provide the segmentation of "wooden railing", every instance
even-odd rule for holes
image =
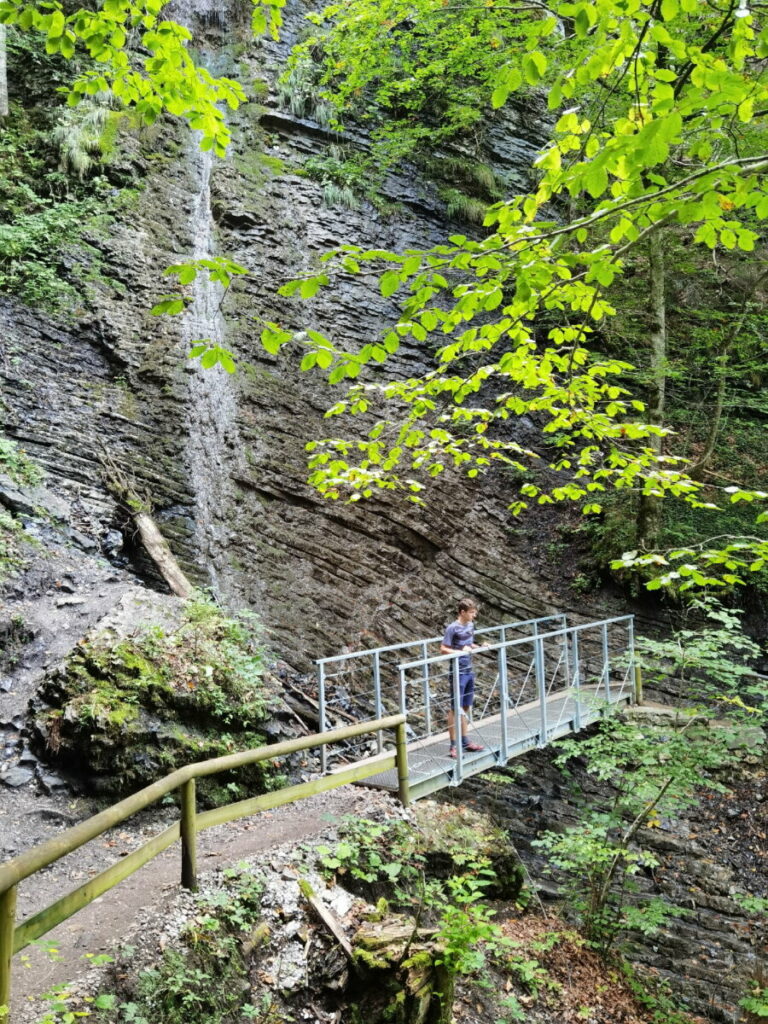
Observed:
[[[191,890],[197,887],[197,833],[207,828],[235,820],[345,785],[396,767],[400,800],[407,806],[409,798],[405,718],[401,713],[327,732],[187,765],[52,839],[29,850],[0,866],[0,1022],[10,1024],[11,957],[123,880],[181,838],[181,885]],[[355,765],[334,774],[200,813],[196,809],[196,779],[382,730],[395,729],[396,752],[371,764]],[[181,789],[181,819],[136,850],[65,896],[16,925],[17,884],[175,790]]]

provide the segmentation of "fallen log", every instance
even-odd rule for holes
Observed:
[[[149,512],[151,505],[149,499],[141,496],[136,489],[135,484],[105,450],[101,456],[103,478],[107,489],[111,492],[130,514],[135,524],[145,550],[173,594],[184,599],[191,598],[195,588],[181,569],[167,542]]]
[[[300,880],[299,885],[302,894],[320,920],[336,940],[344,952],[352,966],[356,966],[355,960],[352,948],[346,933],[338,918],[316,897],[309,883],[305,880]]]
[[[168,543],[151,517],[145,512],[136,512],[132,515],[145,549],[173,593],[182,598],[186,599],[192,596],[194,588],[181,569],[171,551]]]

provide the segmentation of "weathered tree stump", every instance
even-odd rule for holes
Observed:
[[[454,976],[442,965],[442,951],[434,929],[416,927],[412,921],[391,920],[362,926],[352,940],[353,953],[364,972],[367,983],[363,994],[357,1005],[362,1017],[370,1024],[376,1024],[380,1021],[392,1021],[396,1024],[450,1024],[454,994]]]

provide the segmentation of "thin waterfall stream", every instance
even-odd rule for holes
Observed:
[[[188,366],[189,394],[187,425],[189,437],[186,458],[195,497],[195,528],[197,545],[215,595],[222,598],[227,596],[227,551],[230,533],[226,520],[226,509],[231,507],[231,467],[243,450],[237,424],[237,404],[234,385],[230,376],[220,365],[205,370],[196,361]],[[224,344],[226,327],[221,310],[223,287],[204,273],[199,273],[191,285],[192,302],[184,315],[182,339],[187,351],[194,342],[207,339],[213,344]],[[190,155],[198,185],[190,217],[194,260],[211,257],[215,251],[214,225],[211,207],[211,176],[214,156],[197,148],[196,139]]]

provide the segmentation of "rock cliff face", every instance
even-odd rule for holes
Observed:
[[[280,282],[313,266],[319,254],[343,240],[375,247],[425,246],[451,233],[433,186],[415,176],[394,176],[385,185],[385,196],[402,204],[402,214],[388,220],[367,202],[352,210],[324,206],[321,185],[300,173],[307,158],[323,149],[328,134],[315,122],[288,114],[277,105],[275,79],[302,21],[301,4],[292,5],[281,45],[248,41],[240,4],[213,5],[200,2],[178,4],[176,15],[189,23],[211,68],[247,81],[259,76],[270,89],[262,103],[250,101],[233,117],[234,143],[226,160],[212,162],[181,127],[169,123],[121,138],[119,172],[136,180],[137,196],[114,224],[87,239],[99,254],[89,309],[73,310],[71,324],[57,325],[5,299],[0,302],[6,430],[45,466],[53,488],[68,502],[80,535],[99,546],[109,530],[122,529],[138,575],[153,579],[125,520],[102,482],[103,459],[114,460],[151,502],[158,522],[189,574],[228,603],[252,607],[268,626],[272,646],[298,665],[346,646],[367,646],[439,630],[462,591],[473,592],[484,602],[487,621],[542,614],[563,602],[549,591],[545,570],[531,558],[533,525],[511,522],[498,495],[505,483],[501,476],[476,485],[456,477],[436,490],[426,511],[380,500],[363,509],[320,501],[306,484],[305,442],[330,432],[321,417],[334,395],[320,377],[299,374],[293,356],[273,357],[260,348],[258,317],[325,329],[353,350],[398,317],[395,303],[381,298],[372,279],[360,279],[304,304],[275,297]],[[251,270],[224,300],[213,288],[196,282],[188,312],[176,318],[154,318],[147,313],[167,285],[162,269],[178,260],[226,253]],[[510,185],[522,180],[543,136],[533,117],[520,109],[491,127],[488,154]],[[189,343],[199,337],[220,341],[236,353],[240,372],[202,371],[186,359]],[[426,354],[406,347],[386,371],[407,374],[422,368]],[[533,424],[518,426],[530,442]]]

